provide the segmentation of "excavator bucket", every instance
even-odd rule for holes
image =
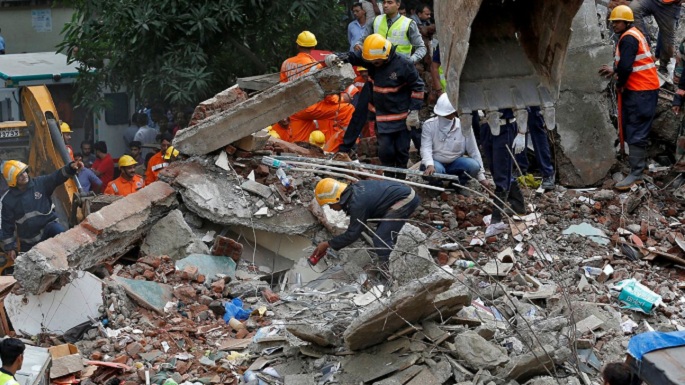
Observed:
[[[571,23],[584,0],[435,0],[436,25],[440,47],[441,63],[447,82],[447,92],[452,102],[462,114],[478,110],[490,112],[505,108],[522,109],[528,106],[541,106],[548,124],[554,121],[554,105],[559,93],[562,71],[571,32]]]
[[[70,160],[65,144],[62,139],[59,129],[59,118],[47,87],[43,86],[32,86],[24,88],[21,93],[22,107],[26,121],[32,134],[29,155],[29,172],[33,177],[52,173],[67,164]],[[72,198],[79,193],[76,178],[70,178],[67,182],[56,189],[53,195],[52,200],[59,218],[66,224],[70,223],[73,209],[72,204]]]

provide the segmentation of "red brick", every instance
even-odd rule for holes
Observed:
[[[142,263],[152,267],[152,268],[156,269],[160,267],[162,263],[162,258],[158,256],[149,256],[138,259],[138,263]]]
[[[269,289],[265,289],[262,291],[262,295],[265,300],[270,303],[274,303],[278,301],[280,301],[280,297],[275,293]]]
[[[145,270],[142,275],[145,279],[150,281],[154,280],[156,275],[155,274],[153,270]]]
[[[230,238],[222,236],[217,236],[215,239],[214,244],[211,250],[211,254],[217,256],[224,256],[231,257],[237,264],[240,260],[242,255],[243,245]]]
[[[183,286],[176,288],[174,291],[174,295],[176,298],[181,300],[185,302],[195,302],[197,296],[194,288],[189,286]]]
[[[237,331],[236,334],[235,338],[238,339],[244,339],[249,333],[250,332],[246,329],[241,329]]]
[[[236,153],[237,149],[237,148],[231,145],[227,145],[224,149],[225,151],[228,155],[232,155]]]
[[[196,279],[198,274],[199,274],[198,268],[195,266],[186,266],[181,273],[182,278],[185,279],[190,280],[194,280]]]
[[[216,293],[222,293],[225,287],[225,283],[223,279],[218,279],[217,281],[211,284],[212,291]]]

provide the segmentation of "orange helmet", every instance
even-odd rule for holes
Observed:
[[[372,34],[365,39],[363,44],[362,53],[362,59],[369,61],[380,60],[384,60],[388,59],[392,45],[386,38],[379,34]]]

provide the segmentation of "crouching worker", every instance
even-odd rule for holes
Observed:
[[[17,252],[17,237],[20,242],[22,252],[26,252],[38,243],[66,231],[65,227],[60,224],[51,199],[51,195],[58,186],[63,184],[84,165],[80,162],[72,162],[60,169],[50,174],[32,178],[27,174],[28,165],[16,160],[10,160],[2,163],[2,174],[10,188],[2,199],[1,220],[1,239],[3,248],[9,258],[15,260]]]
[[[361,235],[368,219],[388,219],[379,223],[373,236],[375,251],[382,263],[387,263],[399,232],[409,217],[418,206],[420,201],[414,190],[408,186],[401,183],[389,181],[367,180],[357,182],[349,185],[330,178],[325,178],[318,182],[315,189],[315,197],[320,206],[328,205],[331,209],[344,212],[350,216],[350,223],[346,232],[328,241],[320,243],[317,247],[315,253],[321,255],[325,253],[329,247],[339,250],[355,242]]]

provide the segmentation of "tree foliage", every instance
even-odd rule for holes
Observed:
[[[347,16],[346,7],[333,0],[121,0],[113,1],[91,0],[67,0],[67,4],[75,8],[73,18],[63,29],[64,39],[59,48],[69,59],[80,63],[77,93],[77,103],[92,108],[97,107],[102,89],[117,90],[124,87],[139,98],[161,99],[173,104],[194,104],[233,84],[236,78],[277,71],[282,61],[296,52],[295,40],[298,33],[305,29],[314,32],[320,45],[316,48],[330,50],[343,50],[347,49],[346,32]]]

